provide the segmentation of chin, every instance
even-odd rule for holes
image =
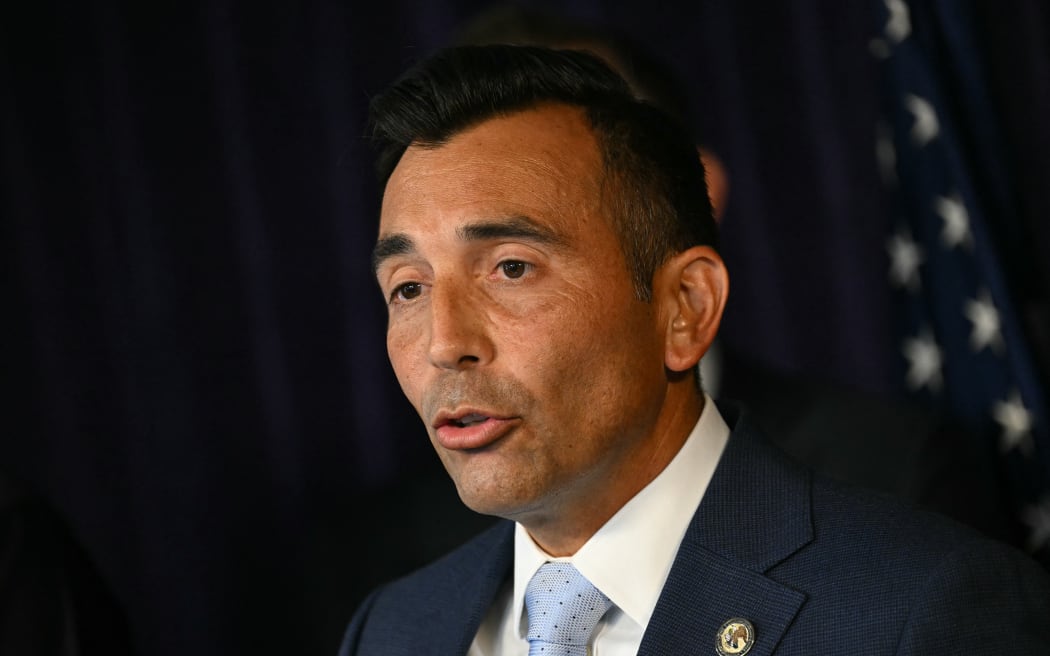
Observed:
[[[514,514],[513,507],[511,504],[502,503],[482,495],[466,495],[460,492],[460,499],[467,508],[475,512],[480,514],[512,519]]]
[[[466,507],[477,513],[512,520],[518,520],[536,506],[535,499],[507,495],[505,490],[498,491],[473,489],[469,490],[457,484],[457,491],[461,500]]]

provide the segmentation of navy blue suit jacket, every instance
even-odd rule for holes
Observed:
[[[835,654],[853,655],[928,654],[1050,655],[1050,577],[1033,560],[939,516],[918,511],[895,501],[816,478],[768,443],[732,408],[720,407],[733,431],[720,463],[685,536],[638,652],[643,655],[715,654],[716,633],[728,618],[748,618],[755,628],[756,641],[748,656]],[[357,611],[347,631],[339,656],[464,655],[501,585],[512,574],[513,523],[503,521],[434,564],[374,592]]]

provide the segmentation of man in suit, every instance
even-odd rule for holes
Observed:
[[[702,391],[696,365],[715,337],[729,289],[699,160],[686,132],[657,110],[634,99],[622,79],[590,55],[545,49],[492,46],[449,49],[424,62],[372,102],[384,194],[373,266],[389,306],[388,351],[396,373],[467,507],[506,520],[429,567],[378,590],[363,603],[347,630],[341,654],[785,654],[1050,653],[1050,580],[1027,558],[940,518],[814,477],[768,444],[738,407],[716,404]]]

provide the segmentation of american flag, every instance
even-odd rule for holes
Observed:
[[[895,290],[903,387],[960,420],[993,456],[1012,507],[1006,508],[1022,533],[1022,546],[1045,564],[1050,565],[1050,444],[1045,393],[1015,309],[988,223],[1011,211],[1008,202],[993,202],[1003,196],[980,186],[993,183],[1002,170],[987,170],[997,163],[994,115],[980,84],[981,74],[973,41],[973,25],[956,3],[928,3],[918,17],[904,0],[876,0],[879,32],[869,45],[883,76],[884,122],[879,126],[875,153],[892,202],[893,228],[886,245],[890,263],[888,277]]]

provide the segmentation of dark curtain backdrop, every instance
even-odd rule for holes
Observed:
[[[127,614],[139,654],[332,654],[351,610],[372,585],[434,556],[485,520],[459,509],[412,411],[400,396],[384,353],[384,308],[368,269],[379,198],[362,136],[367,100],[409,64],[446,42],[486,2],[286,2],[86,3],[41,1],[8,4],[0,12],[0,208],[4,280],[0,470],[20,479],[58,509]],[[576,0],[535,4],[625,30],[667,60],[688,86],[696,126],[727,163],[732,182],[723,243],[734,286],[723,333],[727,349],[781,370],[881,394],[897,391],[903,366],[894,341],[885,243],[890,219],[873,149],[880,115],[880,76],[870,43],[882,30],[881,3],[798,0],[789,2]],[[980,87],[1002,139],[1000,170],[1016,212],[988,218],[1034,358],[1046,356],[1050,177],[1050,9],[1034,0],[956,5],[971,20]],[[924,2],[915,24],[953,8]]]

